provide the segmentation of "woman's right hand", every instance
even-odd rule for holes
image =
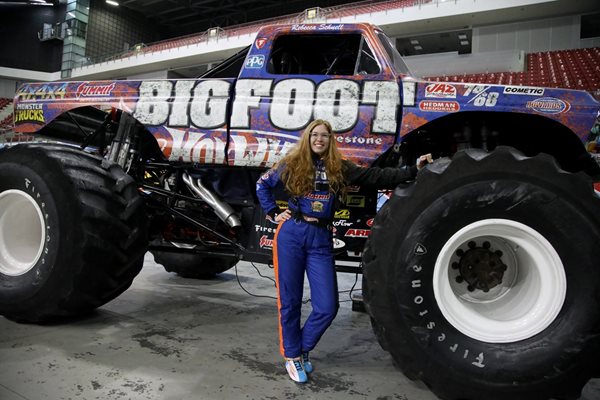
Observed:
[[[278,224],[285,221],[290,219],[291,217],[291,211],[288,209],[287,209],[281,213],[276,215],[275,218],[275,222]]]

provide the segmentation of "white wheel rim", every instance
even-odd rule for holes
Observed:
[[[436,261],[433,277],[433,287],[437,304],[446,319],[459,331],[471,338],[485,342],[496,343],[507,343],[527,339],[543,331],[555,320],[563,305],[567,288],[567,283],[563,265],[557,252],[543,236],[533,229],[519,222],[503,219],[488,219],[469,224],[454,234],[443,247]],[[486,292],[471,285],[472,291],[468,290],[469,282],[464,280],[462,271],[467,271],[472,262],[466,262],[466,251],[470,250],[468,242],[476,243],[475,248],[483,248],[482,244],[488,242],[490,252],[501,251],[501,261],[506,267],[500,283],[491,284]],[[462,250],[462,257],[456,254]],[[471,274],[471,284],[474,278]],[[475,279],[475,286],[479,285]]]
[[[11,276],[23,275],[33,268],[40,258],[44,249],[45,239],[45,223],[41,209],[31,195],[19,190],[8,190],[0,193],[0,273]]]

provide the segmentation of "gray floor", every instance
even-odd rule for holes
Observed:
[[[343,302],[338,316],[312,356],[316,366],[310,384],[300,386],[290,381],[284,371],[277,350],[276,301],[268,298],[252,297],[240,289],[233,269],[212,281],[189,280],[167,273],[147,255],[145,268],[128,291],[89,317],[61,325],[43,326],[17,324],[0,317],[0,400],[77,399],[173,399],[362,399],[436,400],[422,383],[411,382],[393,367],[389,355],[380,348],[374,337],[366,314],[353,312],[350,302]],[[250,292],[260,295],[274,295],[275,290],[271,281],[260,277],[250,264],[242,262],[237,266],[241,282]],[[600,400],[600,383],[595,379],[586,386],[582,400]],[[354,282],[354,275],[339,274],[340,290],[349,290]],[[272,270],[260,264],[261,273],[272,277]],[[340,299],[349,300],[346,293]]]

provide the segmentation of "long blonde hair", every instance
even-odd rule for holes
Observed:
[[[331,125],[328,121],[318,119],[311,122],[304,131],[299,141],[283,159],[281,162],[282,166],[281,178],[285,185],[287,191],[294,196],[300,196],[306,194],[314,189],[315,169],[313,158],[313,152],[310,145],[310,136],[313,129],[320,125],[325,126],[330,135],[329,145],[325,154],[321,157],[324,163],[325,169],[329,183],[330,191],[336,193],[341,192],[345,189],[345,185],[342,168],[342,155],[338,149]]]

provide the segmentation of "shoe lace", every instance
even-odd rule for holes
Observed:
[[[293,362],[295,367],[298,371],[302,371],[303,369],[302,363],[298,360],[294,360]]]

